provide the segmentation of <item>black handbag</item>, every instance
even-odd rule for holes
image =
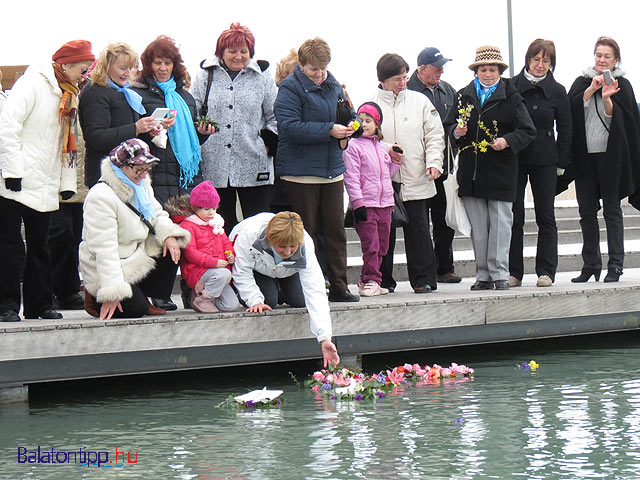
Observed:
[[[400,196],[400,184],[394,182],[394,208],[392,213],[391,226],[392,228],[396,228],[403,227],[407,226],[409,222],[408,214],[403,202]],[[396,185],[398,186],[396,190]]]

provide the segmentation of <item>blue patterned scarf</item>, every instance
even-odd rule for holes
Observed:
[[[171,147],[178,161],[180,167],[181,187],[186,188],[190,184],[194,177],[198,172],[201,159],[200,144],[192,119],[192,114],[183,98],[176,91],[176,83],[173,76],[167,82],[156,82],[165,95],[165,103],[168,108],[176,110],[175,124],[169,129],[168,134]]]
[[[477,96],[480,101],[481,106],[486,102],[495,91],[500,81],[500,80],[490,87],[486,87],[481,83],[477,77],[474,80],[474,84]]]
[[[125,84],[125,86],[121,86],[117,84],[112,80],[108,77],[107,85],[123,93],[127,102],[132,109],[141,115],[145,115],[146,111],[142,104],[142,97],[138,93],[134,91],[129,88],[129,83]]]
[[[112,163],[111,165],[117,177],[134,190],[134,207],[148,220],[156,217],[155,211],[150,201],[144,186],[144,181],[137,185],[117,166]]]

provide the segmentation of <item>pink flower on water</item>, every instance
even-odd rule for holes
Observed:
[[[411,373],[413,370],[413,366],[407,363],[405,363],[403,367],[404,367],[405,372]]]
[[[404,378],[404,373],[402,372],[399,373],[395,367],[392,371],[387,370],[387,378],[392,384],[397,385],[401,384],[403,382]]]
[[[440,372],[440,376],[445,377],[447,377],[452,376],[453,372],[450,368],[442,368]]]
[[[431,380],[435,380],[440,378],[441,374],[440,375],[440,371],[437,367],[437,365],[435,365],[429,370],[428,375],[428,379]]]
[[[350,377],[346,377],[338,373],[334,373],[334,381],[335,385],[340,387],[349,386],[351,382],[351,378]]]
[[[316,371],[312,376],[312,378],[313,380],[322,382],[324,380],[325,376],[322,372]]]
[[[320,388],[320,385],[316,384],[317,385],[314,385],[311,389],[314,393],[318,393]]]
[[[467,370],[467,367],[463,365],[459,365],[455,363],[451,363],[450,370],[457,375],[462,375],[466,374]]]
[[[418,365],[417,363],[412,366],[414,374],[420,377],[422,377],[425,375],[426,371],[426,370],[421,368],[419,364]]]

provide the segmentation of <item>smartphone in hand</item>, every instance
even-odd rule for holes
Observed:
[[[403,154],[403,149],[397,145],[392,147],[392,150],[397,153]]]
[[[612,83],[612,78],[611,71],[607,69],[603,71],[603,75],[604,79],[606,85],[611,85]]]

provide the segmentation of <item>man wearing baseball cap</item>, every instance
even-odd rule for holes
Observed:
[[[456,232],[448,226],[445,221],[446,207],[446,198],[443,183],[452,165],[455,146],[451,144],[451,153],[448,147],[449,141],[445,137],[445,145],[443,165],[443,175],[435,181],[437,195],[430,199],[429,206],[433,228],[434,249],[438,265],[437,271],[439,283],[457,283],[461,282],[461,276],[454,272],[452,241]],[[444,65],[452,59],[444,57],[438,49],[433,47],[427,47],[420,52],[417,61],[418,68],[413,73],[407,84],[408,89],[422,93],[427,96],[438,112],[441,119],[445,119],[449,110],[454,104],[456,97],[456,90],[448,83],[440,79],[444,69]]]

